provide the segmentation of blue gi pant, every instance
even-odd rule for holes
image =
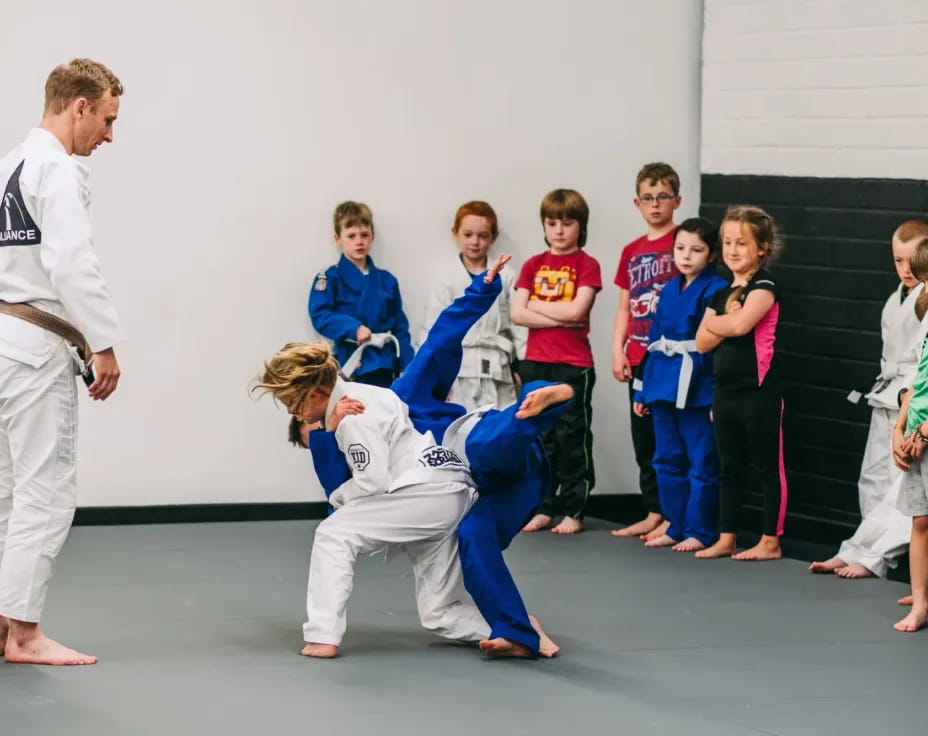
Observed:
[[[705,544],[711,543],[717,536],[719,467],[709,407],[701,407],[678,409],[668,402],[655,400],[650,406],[656,441],[656,449],[653,464],[657,477],[661,507],[669,525],[667,535],[677,541],[692,537]]]
[[[552,383],[543,381],[533,381],[523,386],[517,403],[501,411],[493,409],[485,413],[467,437],[465,453],[479,493],[478,501],[457,528],[464,586],[491,628],[491,638],[504,637],[537,652],[540,640],[530,623],[524,603],[503,557],[503,552],[540,505],[550,484],[550,473],[540,436],[553,427],[570,402],[549,407],[538,415],[524,420],[514,417],[526,393]],[[404,375],[393,384],[393,390],[409,407],[410,417],[419,430],[431,429],[439,442],[455,414],[463,414],[463,409],[444,401],[460,369],[463,337],[495,299],[499,288],[483,284],[479,275],[465,293],[441,313]]]

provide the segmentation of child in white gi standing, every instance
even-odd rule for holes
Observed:
[[[519,358],[524,357],[525,329],[512,323],[510,316],[510,306],[515,277],[512,271],[504,270],[500,274],[503,290],[493,305],[468,332],[462,344],[463,352],[460,371],[448,399],[462,405],[469,411],[488,406],[501,409],[515,402],[517,393],[514,369]],[[487,270],[488,252],[499,234],[497,214],[487,202],[473,201],[461,205],[457,211],[452,229],[459,251],[450,267],[441,271],[428,294],[420,345],[443,309],[452,303],[470,284],[474,276]]]
[[[822,562],[812,562],[810,570],[817,573],[833,572],[847,580],[875,576],[885,577],[889,568],[895,567],[897,557],[904,552],[909,542],[911,523],[896,507],[902,475],[892,460],[892,433],[899,409],[899,392],[911,385],[916,373],[921,347],[928,323],[915,312],[924,295],[923,285],[912,275],[909,262],[919,240],[928,236],[928,223],[912,220],[899,225],[892,237],[892,252],[896,270],[901,282],[885,303],[881,320],[882,350],[880,375],[866,398],[872,409],[869,431],[858,483],[861,523],[853,536],[843,542],[835,556]]]

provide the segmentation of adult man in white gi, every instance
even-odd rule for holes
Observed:
[[[102,143],[111,142],[123,87],[113,73],[97,61],[77,59],[54,69],[46,81],[44,115],[38,128],[0,161],[0,186],[5,187],[0,205],[0,301],[15,304],[27,303],[67,321],[82,332],[92,351],[89,361],[95,375],[88,392],[94,400],[106,400],[116,388],[120,373],[112,346],[124,338],[94,253],[89,215],[88,169],[73,156],[88,156]],[[72,650],[46,636],[39,626],[53,564],[67,536],[76,507],[77,372],[83,372],[74,347],[54,333],[11,314],[0,314],[0,651],[8,662],[59,665],[94,664],[97,658]]]

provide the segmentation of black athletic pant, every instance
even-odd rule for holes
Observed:
[[[639,483],[643,504],[648,513],[662,513],[660,503],[657,479],[652,463],[656,449],[656,445],[652,418],[650,414],[640,417],[635,414],[632,407],[634,391],[634,380],[629,382],[629,409],[632,440],[636,462],[639,468]],[[633,368],[633,379],[639,379],[643,376],[643,363]]]
[[[715,386],[713,397],[713,426],[720,463],[719,505],[720,513],[719,532],[734,533],[738,531],[744,489],[757,489],[763,497],[763,534],[773,536],[782,534],[786,507],[787,493],[785,476],[782,472],[782,444],[781,439],[782,397],[775,387],[738,387],[728,388]]]
[[[552,484],[538,512],[551,516],[563,515],[582,520],[587,501],[595,483],[592,449],[592,393],[595,382],[595,370],[591,367],[585,368],[562,363],[552,363],[524,360],[519,362],[519,373],[523,383],[538,380],[566,383],[573,387],[575,394],[572,402],[554,426],[542,437],[552,470]]]

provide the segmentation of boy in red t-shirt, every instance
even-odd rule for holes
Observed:
[[[619,381],[629,383],[629,400],[631,433],[636,461],[639,467],[639,485],[647,514],[644,519],[627,527],[612,531],[615,536],[641,536],[648,539],[660,537],[667,528],[660,506],[656,475],[651,462],[656,448],[651,415],[639,417],[631,410],[635,382],[640,380],[643,359],[647,351],[650,328],[656,312],[660,291],[677,273],[673,258],[673,244],[676,227],[673,220],[674,213],[681,203],[679,177],[670,165],[658,162],[645,165],[637,175],[635,205],[647,224],[647,233],[624,247],[615,278],[620,293],[612,345],[612,372]]]
[[[581,531],[585,506],[595,481],[592,452],[591,401],[595,375],[589,337],[589,314],[602,283],[599,263],[581,250],[586,243],[589,208],[583,197],[574,190],[558,189],[547,194],[541,205],[541,218],[548,250],[529,259],[521,269],[511,310],[512,322],[529,328],[525,360],[519,362],[519,374],[522,381],[542,380],[570,384],[574,391],[574,399],[555,425],[543,438],[553,474],[551,486],[538,512],[523,530],[531,532],[550,527],[556,515],[565,518],[550,530],[562,535]]]

